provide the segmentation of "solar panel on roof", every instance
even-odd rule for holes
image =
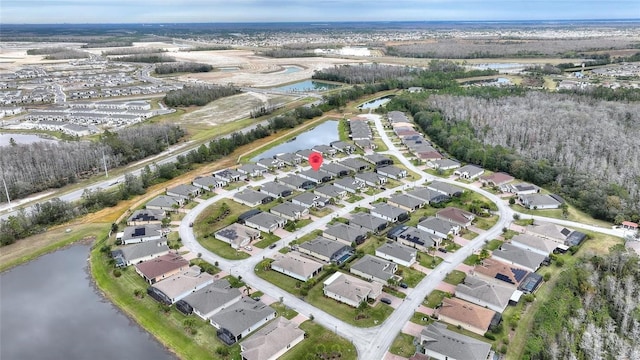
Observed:
[[[514,284],[512,280],[507,276],[503,274],[499,273],[495,275],[495,278],[499,280],[507,282],[511,284]]]
[[[526,276],[528,272],[524,270],[520,269],[511,268],[511,270],[514,275],[515,279],[519,282]]]
[[[146,229],[144,228],[135,228],[132,236],[137,237],[141,236],[145,236],[146,232]]]

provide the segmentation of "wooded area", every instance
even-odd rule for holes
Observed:
[[[143,54],[138,54],[128,55],[117,57],[111,58],[112,61],[126,62],[145,63],[155,63],[174,62],[177,60],[173,57],[162,54],[156,53]]]
[[[184,136],[184,130],[176,126],[170,125],[145,125],[124,129],[117,132],[106,131],[98,142],[64,142],[58,143],[38,142],[30,144],[18,144],[1,147],[0,160],[1,175],[6,183],[11,199],[21,198],[33,193],[63,186],[104,171],[104,163],[109,169],[130,163],[158,153],[175,143]],[[7,201],[6,196],[3,190],[0,194],[0,201]]]
[[[167,52],[167,50],[163,48],[159,48],[137,47],[127,47],[125,48],[119,48],[108,50],[102,51],[103,56],[123,55],[146,54],[153,54]]]
[[[612,249],[611,253],[603,257],[595,256],[577,265],[562,272],[548,300],[540,307],[534,317],[532,329],[527,337],[523,359],[558,360],[640,359],[640,309],[637,304],[640,297],[640,260],[635,253],[626,251],[621,244]]]
[[[387,107],[409,110],[418,124],[435,142],[459,160],[480,165],[490,170],[508,172],[521,179],[546,187],[564,197],[573,204],[597,218],[619,222],[625,219],[637,220],[640,216],[640,164],[637,160],[640,153],[640,104],[600,101],[584,96],[527,92],[522,96],[505,96],[506,90],[489,90],[482,96],[431,95],[426,99],[409,95],[398,97]],[[482,93],[481,88],[472,88],[470,92]]]
[[[176,62],[172,63],[167,63],[157,64],[154,70],[156,74],[163,74],[180,73],[187,72],[191,73],[208,72],[212,70],[213,66],[207,64],[191,62]]]
[[[27,55],[45,55],[44,59],[49,60],[75,59],[82,58],[88,58],[90,54],[85,51],[80,50],[71,48],[59,47],[44,47],[46,48],[31,49],[27,50]]]
[[[214,100],[240,93],[240,89],[232,85],[224,86],[192,85],[186,85],[182,89],[169,91],[164,97],[163,102],[168,106],[174,107],[183,106],[203,106]]]

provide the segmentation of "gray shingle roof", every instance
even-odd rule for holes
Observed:
[[[387,255],[393,257],[400,259],[400,260],[408,262],[415,258],[416,260],[417,250],[395,242],[389,242],[391,243],[386,243],[379,247],[376,251]]]
[[[249,297],[244,297],[244,298],[225,309],[213,315],[210,319],[221,327],[230,331],[233,335],[237,336],[257,323],[275,314],[275,310],[260,301],[256,301]]]
[[[125,261],[129,262],[130,261],[144,257],[153,255],[158,254],[170,251],[164,240],[154,240],[151,241],[135,244],[125,246],[118,249],[115,251],[119,251],[122,255]]]
[[[334,237],[346,240],[352,243],[356,241],[358,237],[367,235],[367,231],[357,227],[341,223],[337,223],[329,226],[323,231],[327,234]]]
[[[487,343],[446,329],[446,325],[442,323],[433,323],[425,327],[421,333],[421,341],[424,348],[452,359],[469,360],[486,360],[491,350],[491,345]]]
[[[314,253],[322,255],[331,258],[335,254],[343,250],[347,246],[342,243],[322,237],[316,237],[315,239],[302,243],[299,247]]]
[[[351,265],[351,270],[356,270],[361,272],[372,276],[376,279],[381,280],[385,282],[389,279],[394,277],[394,270],[397,266],[392,262],[367,254],[366,255]]]
[[[387,226],[387,221],[383,219],[379,218],[367,213],[357,213],[352,215],[349,221],[350,225],[356,225],[372,231],[377,231],[378,227],[383,225]]]
[[[183,300],[202,314],[207,314],[219,308],[230,301],[242,295],[240,291],[236,288],[232,288],[227,280],[221,279],[185,297]]]

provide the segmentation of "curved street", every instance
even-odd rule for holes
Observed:
[[[222,258],[206,249],[198,243],[189,224],[195,221],[199,214],[212,204],[223,199],[228,199],[243,188],[226,191],[199,204],[187,213],[179,227],[179,232],[183,245],[193,252],[202,254],[203,259],[213,264],[217,262],[220,268],[234,276],[242,275],[242,280],[254,289],[258,289],[274,299],[282,299],[284,304],[307,317],[313,314],[314,320],[327,328],[335,331],[341,336],[351,341],[355,346],[361,359],[383,359],[396,336],[408,321],[427,295],[452,271],[470,255],[481,248],[485,242],[495,238],[501,234],[503,228],[508,227],[516,213],[504,200],[493,194],[475,186],[448,179],[436,178],[441,181],[476,192],[486,197],[497,205],[499,220],[492,228],[479,235],[439,265],[414,288],[409,290],[405,299],[382,324],[369,328],[360,328],[346,323],[334,317],[255,275],[254,270],[255,266],[266,257],[270,257],[280,249],[299,237],[325,226],[336,216],[346,215],[357,207],[367,205],[376,198],[389,196],[397,191],[394,187],[374,196],[360,194],[364,199],[346,206],[294,232],[277,242],[277,246],[272,249],[264,249],[261,253],[244,260],[233,261]],[[381,153],[395,156],[407,168],[420,175],[420,179],[414,182],[415,186],[437,179],[424,172],[411,163],[393,143],[386,133],[380,115],[367,114],[366,117],[374,123],[379,134],[389,150]],[[622,237],[621,231],[550,218],[520,214],[521,218],[532,218]],[[275,175],[269,175],[263,179],[251,184],[257,186],[274,179]]]

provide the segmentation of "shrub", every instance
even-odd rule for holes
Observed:
[[[118,269],[114,269],[113,271],[113,275],[117,278],[119,278],[122,274],[122,272]]]

